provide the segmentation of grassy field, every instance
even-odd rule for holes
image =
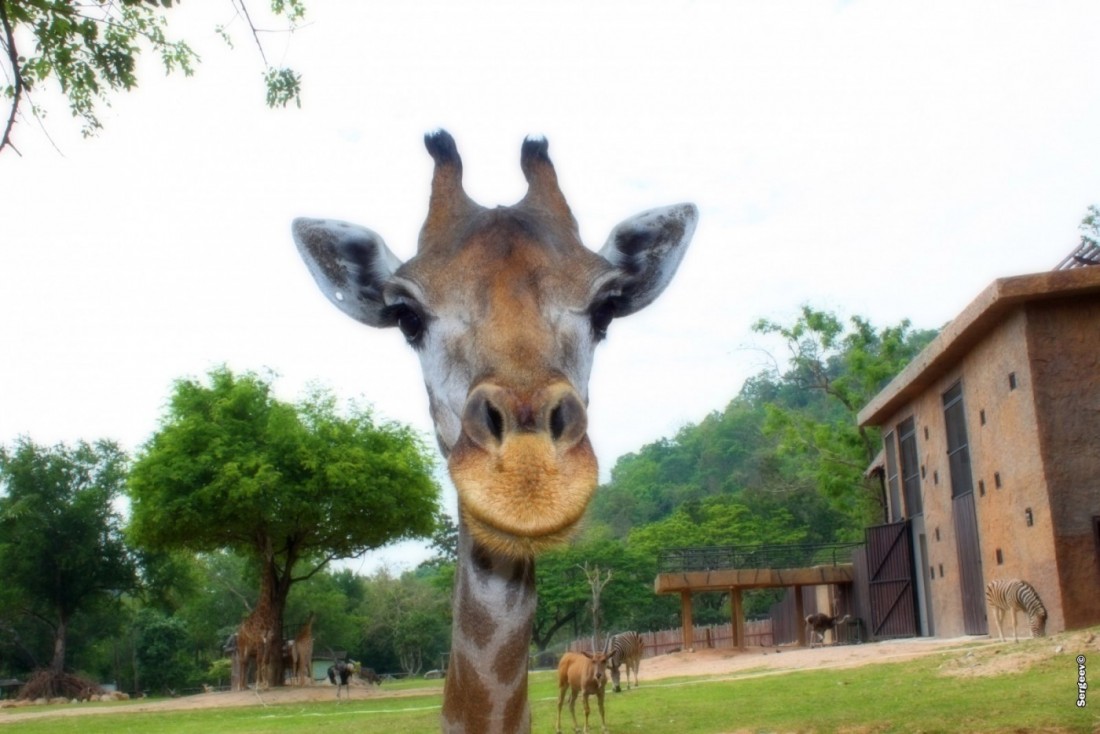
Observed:
[[[697,677],[643,682],[643,688],[607,696],[608,724],[612,734],[661,731],[671,734],[724,734],[730,732],[1054,732],[1092,732],[1100,730],[1100,713],[1092,707],[1076,708],[1077,686],[1076,652],[1044,654],[1021,671],[992,676],[958,677],[944,674],[958,665],[959,653],[935,654],[911,662],[874,665],[841,670],[805,671],[770,674],[748,671],[733,677]],[[436,686],[420,696],[275,706],[144,713],[108,713],[28,719],[23,715],[43,709],[0,710],[0,732],[110,734],[122,732],[168,734],[319,732],[330,734],[432,734],[437,733],[441,687]],[[535,733],[553,733],[556,716],[556,692],[552,673],[535,673],[530,680]],[[1033,641],[1034,649],[1053,650],[1049,641]],[[571,731],[568,708],[563,711],[564,731]],[[978,654],[992,657],[1000,652],[987,649]],[[115,709],[131,704],[98,704]],[[594,709],[594,732],[598,732],[598,717]]]

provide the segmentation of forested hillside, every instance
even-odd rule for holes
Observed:
[[[752,377],[726,406],[676,433],[619,459],[609,484],[600,488],[590,513],[592,523],[606,526],[616,538],[636,537],[646,525],[674,523],[679,516],[699,527],[685,536],[683,544],[731,544],[764,542],[859,540],[864,526],[883,517],[879,487],[862,476],[881,445],[879,435],[858,429],[855,413],[935,336],[936,331],[912,329],[908,322],[878,330],[859,316],[844,324],[835,315],[804,307],[798,320],[790,326],[761,320],[754,328],[760,335],[774,335],[791,356],[788,363]],[[719,511],[740,520],[726,529],[708,520]]]

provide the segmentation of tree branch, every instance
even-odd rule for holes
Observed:
[[[11,134],[23,95],[24,87],[24,82],[19,63],[19,57],[10,20],[8,16],[5,3],[0,0],[0,25],[3,29],[4,37],[4,45],[12,68],[13,80],[13,94],[10,112],[0,142],[0,152],[6,147],[11,147],[17,154],[21,156],[20,152],[11,141]]]
[[[262,58],[265,67],[270,67],[264,51],[262,43],[259,37],[257,28],[252,20],[244,0],[238,0],[238,4],[249,26]]]

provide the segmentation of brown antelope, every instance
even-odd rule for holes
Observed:
[[[573,721],[574,732],[579,732],[576,713],[576,701],[579,695],[583,693],[583,704],[585,719],[583,734],[589,734],[590,696],[595,695],[597,699],[602,731],[607,732],[604,703],[605,691],[607,679],[606,671],[608,662],[606,652],[580,653],[569,652],[564,654],[559,663],[558,672],[559,696],[556,734],[561,734],[561,713],[567,689],[570,691],[570,708]]]
[[[485,208],[472,201],[462,189],[462,162],[450,135],[440,130],[424,138],[435,164],[428,210],[415,256],[402,263],[373,230],[335,220],[297,219],[292,227],[298,248],[323,293],[343,312],[372,327],[397,327],[420,359],[436,436],[458,494],[459,532],[451,654],[443,701],[443,731],[476,734],[529,733],[531,725],[527,691],[527,657],[536,602],[534,555],[570,538],[597,485],[596,458],[587,436],[588,384],[595,346],[606,336],[611,319],[629,315],[651,303],[672,279],[694,230],[698,212],[690,203],[651,210],[618,224],[599,253],[586,248],[558,183],[545,139],[526,139],[521,150],[521,167],[529,186],[525,197],[512,207]]]

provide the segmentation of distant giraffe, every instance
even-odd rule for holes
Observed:
[[[315,612],[310,612],[306,622],[297,633],[292,643],[291,654],[292,676],[299,686],[312,685],[312,662],[313,644],[312,627],[315,617]]]
[[[260,599],[256,607],[243,621],[237,631],[236,651],[238,657],[240,674],[237,680],[235,690],[246,690],[248,686],[248,673],[250,661],[255,663],[256,677],[256,690],[271,686],[270,673],[272,650],[276,643],[274,631],[279,623],[277,615],[269,594],[261,592]]]

